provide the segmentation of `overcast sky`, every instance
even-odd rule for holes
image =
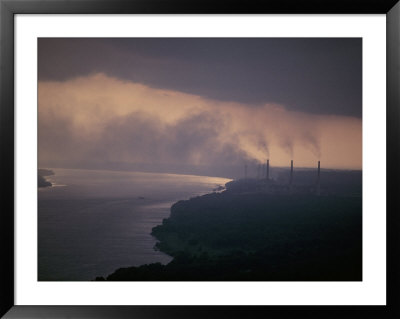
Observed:
[[[39,80],[63,80],[96,72],[101,72],[118,78],[142,83],[157,88],[176,90],[222,101],[233,101],[252,104],[277,103],[285,105],[287,109],[322,114],[348,115],[361,117],[362,90],[362,63],[361,56],[362,44],[361,39],[347,38],[263,38],[224,39],[218,38],[194,39],[176,38],[158,39],[150,38],[128,39],[40,39],[39,60]]]
[[[167,169],[168,165],[217,166],[226,161],[240,165],[246,160],[262,162],[271,157],[277,165],[282,165],[292,157],[303,166],[311,166],[319,158],[333,168],[361,168],[362,63],[362,40],[352,38],[292,38],[200,39],[144,38],[140,39],[39,39],[38,55],[39,87],[39,162],[43,165],[86,166],[90,163],[148,163]]]

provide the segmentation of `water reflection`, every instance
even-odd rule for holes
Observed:
[[[223,185],[229,180],[221,178],[171,174],[78,170],[72,169],[52,169],[56,174],[51,176],[51,183],[67,186],[46,188],[39,190],[38,215],[38,280],[90,280],[98,276],[106,276],[118,268],[155,262],[168,263],[171,257],[153,248],[156,242],[155,238],[150,235],[151,229],[169,216],[171,204],[178,200],[185,199],[212,191],[218,185]]]

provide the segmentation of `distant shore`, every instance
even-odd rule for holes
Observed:
[[[48,181],[45,177],[48,176],[54,175],[54,173],[52,170],[46,169],[38,169],[38,186],[39,188],[50,187],[52,186],[52,183]]]

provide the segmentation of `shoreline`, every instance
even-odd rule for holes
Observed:
[[[352,196],[354,192],[361,195],[361,172],[347,172],[330,172],[338,183],[324,185],[322,196],[316,195],[314,189],[305,187],[299,180],[294,189],[290,189],[284,184],[271,182],[271,193],[259,187],[266,183],[255,179],[245,181],[247,185],[252,184],[251,191],[242,189],[243,180],[226,183],[226,191],[214,192],[184,200],[179,200],[171,206],[169,217],[163,220],[162,224],[153,227],[151,234],[159,241],[154,248],[169,255],[174,259],[166,265],[156,264],[145,264],[140,266],[119,268],[105,278],[99,276],[94,280],[127,281],[192,281],[216,280],[251,281],[294,281],[298,280],[313,281],[359,281],[362,277],[362,195]],[[352,185],[348,185],[349,175],[356,180]]]
[[[55,173],[51,170],[47,169],[40,169],[39,167],[38,172],[38,188],[42,188],[51,187],[54,185],[44,177],[49,176],[55,175],[53,174]]]
[[[293,185],[288,186],[287,177],[284,172],[274,180],[250,178],[232,181],[215,186],[211,192],[194,195],[188,199],[171,202],[171,206],[165,207],[165,218],[147,231],[154,240],[152,249],[167,255],[173,259],[167,263],[151,262],[117,269],[105,277],[97,277],[91,280],[128,281],[215,281],[264,280],[268,281],[307,280],[326,281],[335,280],[347,280],[358,281],[362,273],[360,262],[360,240],[362,209],[362,193],[361,172],[323,172],[322,178],[321,193],[317,194],[313,185],[314,171],[296,173]],[[318,266],[319,271],[315,273],[307,270]],[[48,176],[55,173],[48,171],[41,174]]]

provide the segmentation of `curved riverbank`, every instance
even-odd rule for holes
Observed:
[[[360,196],[347,196],[339,191],[320,196],[310,193],[288,193],[270,194],[264,191],[244,192],[236,192],[227,190],[221,193],[214,193],[176,202],[171,208],[170,217],[163,220],[162,224],[153,228],[152,233],[159,241],[155,247],[175,258],[168,265],[152,264],[119,269],[105,279],[126,281],[131,280],[212,280],[301,281],[305,280],[324,281],[355,281],[362,280],[362,200]]]

